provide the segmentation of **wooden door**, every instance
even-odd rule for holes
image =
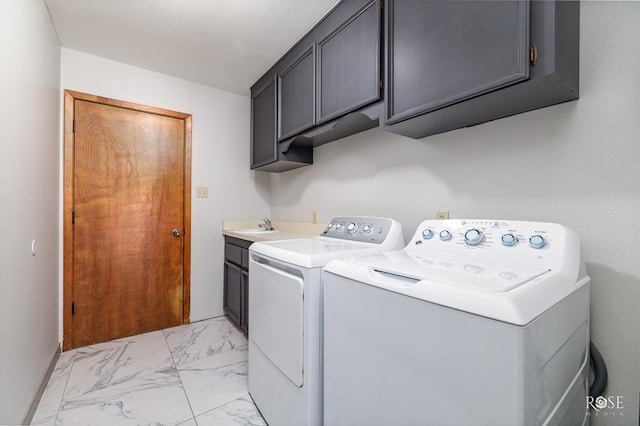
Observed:
[[[65,123],[71,118],[70,136],[65,124],[65,266],[64,347],[68,349],[188,323],[188,292],[190,181],[190,116],[182,114],[67,91],[65,102]]]

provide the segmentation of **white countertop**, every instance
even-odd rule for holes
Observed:
[[[255,220],[246,220],[238,221],[224,220],[222,227],[222,234],[228,236],[252,242],[269,241],[306,238],[317,236],[325,229],[327,223],[290,222],[273,220],[272,225],[276,231],[275,232],[265,231],[259,231],[258,223],[259,224],[264,222],[260,218]]]

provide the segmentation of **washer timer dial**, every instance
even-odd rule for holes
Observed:
[[[474,228],[469,230],[464,234],[465,242],[468,245],[474,246],[478,245],[483,242],[484,238],[484,234],[479,230]]]

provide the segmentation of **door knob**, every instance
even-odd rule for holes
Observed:
[[[172,234],[176,237],[177,237],[181,236],[181,232],[178,228],[174,228],[172,232]]]

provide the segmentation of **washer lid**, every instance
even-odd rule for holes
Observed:
[[[526,325],[556,303],[590,282],[589,276],[585,276],[581,278],[567,275],[561,271],[555,271],[528,265],[509,266],[484,262],[480,264],[477,259],[469,258],[464,260],[441,256],[430,258],[421,257],[405,250],[362,257],[330,261],[325,268],[325,286],[342,284],[334,280],[334,276],[344,277],[350,280],[447,307],[517,325]],[[515,273],[514,278],[500,277],[500,272]],[[474,270],[477,266],[483,270]]]
[[[324,267],[330,260],[356,256],[363,256],[368,254],[379,253],[380,249],[379,245],[375,244],[354,242],[348,242],[337,239],[318,236],[313,238],[274,241],[264,242],[256,242],[250,246],[250,252],[270,257],[291,264],[307,268]]]
[[[449,256],[415,251],[404,250],[395,252],[389,252],[357,259],[357,262],[369,266],[375,271],[406,278],[415,282],[422,280],[430,280],[475,290],[487,292],[506,292],[532,280],[550,271],[549,269],[537,266],[506,264],[471,258]]]

